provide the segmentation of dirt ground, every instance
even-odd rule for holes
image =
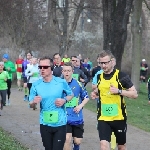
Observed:
[[[23,101],[23,92],[16,91],[18,90],[14,88],[12,89],[11,100],[11,104],[10,106],[6,106],[2,112],[2,116],[0,116],[0,126],[4,129],[9,132],[21,143],[27,147],[31,150],[44,150],[41,139],[39,129],[39,107],[38,105],[38,109],[34,111],[28,107],[28,103]],[[81,150],[100,150],[98,134],[96,128],[96,114],[92,112],[85,109],[84,108],[85,124],[85,131],[83,141],[81,145]],[[150,133],[143,131],[132,126],[128,125],[127,140],[127,146],[128,150],[150,150]]]

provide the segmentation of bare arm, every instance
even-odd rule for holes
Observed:
[[[120,95],[125,96],[129,98],[133,98],[134,99],[138,97],[137,91],[133,85],[132,87],[126,90],[122,90],[121,92]],[[115,87],[112,85],[111,84],[110,90],[111,94],[118,94],[120,93],[118,93],[119,89]]]

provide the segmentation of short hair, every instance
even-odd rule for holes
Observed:
[[[65,62],[63,66],[69,66],[73,68],[73,66],[71,62],[66,62],[66,64]]]
[[[31,51],[29,51],[25,54],[27,55],[28,53],[32,55],[30,56],[33,56]]]
[[[77,58],[77,56],[71,56],[72,59],[72,57]]]
[[[53,61],[50,57],[46,56],[42,57],[39,59],[39,63],[41,60],[49,60],[50,61],[50,65],[53,66]]]
[[[111,60],[113,57],[115,60],[115,58],[111,51],[107,50],[103,50],[99,55],[100,58],[102,58],[106,56],[109,56]]]
[[[60,53],[56,53],[53,55],[53,59],[56,55],[59,55],[61,57]]]

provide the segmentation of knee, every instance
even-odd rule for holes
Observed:
[[[118,150],[126,150],[126,146],[124,145],[118,145]]]
[[[81,144],[81,140],[83,139],[80,138],[76,138],[75,137],[74,142],[76,145],[80,145]]]
[[[71,138],[72,140],[71,135],[66,135],[66,139],[65,143],[70,144],[71,142]]]
[[[105,141],[100,141],[100,149],[103,150],[109,150],[109,142]]]

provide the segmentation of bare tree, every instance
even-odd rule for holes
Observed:
[[[127,26],[129,22],[129,16],[131,11],[133,0],[102,0],[103,8],[103,30],[104,40],[104,44],[103,46],[104,50],[111,50],[115,56],[117,60],[117,64],[116,66],[117,68],[121,68],[122,55],[123,55],[125,43],[126,43],[127,35]]]
[[[132,33],[132,42],[133,40],[132,47],[132,67],[131,78],[137,90],[139,91],[139,81],[140,71],[139,67],[141,58],[141,54],[142,40],[142,17],[141,19],[142,11],[142,1],[144,0],[137,0],[139,1],[134,0],[134,5],[131,19],[132,19],[131,25]]]

